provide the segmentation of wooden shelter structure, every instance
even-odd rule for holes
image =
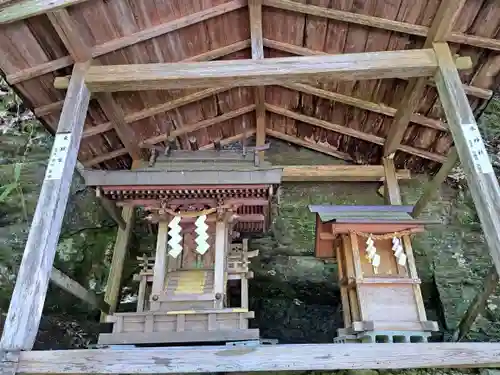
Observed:
[[[500,6],[496,0],[404,0],[354,1],[228,0],[196,1],[176,0],[146,1],[104,0],[11,0],[0,4],[0,70],[56,138],[54,143],[0,343],[2,374],[84,374],[229,372],[357,368],[378,368],[499,366],[500,344],[371,344],[285,345],[237,348],[219,347],[31,352],[36,337],[49,280],[57,280],[71,290],[52,266],[77,157],[86,169],[133,169],[174,142],[182,149],[203,148],[255,135],[257,148],[263,146],[267,135],[348,160],[383,164],[387,200],[390,205],[401,205],[395,166],[405,165],[417,169],[429,163],[444,163],[411,213],[416,216],[459,157],[462,163],[495,266],[500,271],[500,189],[473,114],[479,112],[497,86]],[[125,206],[120,215],[110,200],[102,200],[120,225],[105,299],[111,313],[116,309],[121,270],[134,214],[132,206]]]

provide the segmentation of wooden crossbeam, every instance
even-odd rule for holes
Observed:
[[[95,58],[120,49],[163,35],[186,27],[218,16],[247,6],[245,0],[233,0],[226,3],[191,14],[174,20],[150,27],[132,34],[108,41],[92,48],[92,57]],[[65,56],[58,59],[54,60],[22,70],[18,72],[7,75],[7,81],[11,84],[18,83],[30,79],[70,66],[73,62],[72,56]],[[36,1],[44,2],[44,0],[33,0]],[[2,14],[0,9],[0,20]]]
[[[262,85],[274,85],[289,81],[307,81],[313,79],[330,79],[351,80],[429,76],[434,74],[437,66],[435,57],[432,49],[391,51],[319,56],[307,56],[264,59],[260,61],[247,60],[215,61],[196,63],[169,63],[92,66],[86,74],[85,82],[92,91],[117,91],[195,88],[218,86],[236,87]]]
[[[421,101],[427,82],[427,78],[414,78],[409,80],[392,125],[387,136],[387,139],[384,145],[384,156],[388,156],[393,157],[403,139],[412,117]],[[439,7],[427,36],[424,48],[430,48],[433,42],[438,41],[445,41],[450,33],[457,18],[466,0],[444,0]]]
[[[262,0],[249,0],[248,3],[250,23],[252,59],[255,60],[260,60],[264,59],[263,37],[262,22]],[[256,145],[261,146],[265,144],[266,115],[265,108],[265,86],[258,86],[254,88],[254,93],[256,109]],[[263,159],[264,155],[264,151],[259,151],[259,158]]]
[[[352,159],[350,155],[341,151],[339,151],[328,145],[323,144],[301,139],[297,137],[282,133],[272,129],[266,127],[266,134],[272,137],[294,144],[311,149],[312,150],[341,159],[341,160],[352,161]]]
[[[447,159],[433,178],[425,185],[424,190],[422,195],[415,204],[413,209],[411,215],[415,218],[421,215],[427,205],[432,197],[436,195],[439,190],[440,185],[445,181],[448,175],[457,163],[458,159],[458,155],[455,147],[453,147],[448,154]]]
[[[38,15],[58,10],[69,6],[74,5],[87,1],[88,0],[23,0],[9,6],[0,10],[0,25],[9,23],[21,20]]]
[[[317,55],[326,55],[327,53],[323,51],[318,51],[307,48],[294,45],[265,38],[264,37],[263,42],[265,47],[298,55],[306,56]],[[492,90],[484,89],[479,87],[471,86],[467,84],[463,84],[463,88],[468,95],[474,96],[483,99],[490,99],[493,94]],[[458,69],[470,69],[472,62],[470,58],[465,56],[461,57],[459,55],[455,60]],[[428,85],[435,86],[434,78],[430,78],[427,82]]]
[[[416,25],[404,22],[386,19],[378,17],[333,9],[308,4],[304,4],[289,0],[263,0],[263,5],[271,7],[291,11],[322,17],[334,20],[387,30],[407,34],[425,37],[429,35],[430,31],[428,27],[420,25]],[[500,40],[465,34],[457,32],[453,32],[448,35],[446,41],[455,43],[466,44],[471,46],[499,51],[500,49]]]
[[[500,271],[500,188],[474,116],[465,93],[462,88],[460,77],[452,61],[451,51],[446,43],[435,43],[434,47],[439,64],[439,70],[435,78],[440,99],[447,118],[461,164],[465,172],[468,184],[481,224],[491,256],[498,272]]]
[[[335,164],[331,165],[292,165],[276,166],[283,169],[282,182],[299,182],[308,181],[321,182],[344,181],[352,181],[363,182],[368,181],[373,182],[382,181],[386,178],[383,165],[352,165]],[[397,179],[411,179],[410,171],[404,169],[395,171],[395,175]]]
[[[60,232],[64,213],[68,199],[71,182],[77,159],[78,150],[89,103],[90,94],[84,83],[84,75],[89,64],[75,64],[72,77],[59,123],[47,170],[45,175],[16,282],[0,343],[0,349],[7,350],[30,350],[33,346],[37,333]]]
[[[93,292],[88,290],[83,286],[62,272],[55,268],[52,268],[51,276],[49,280],[62,289],[75,296],[81,300],[98,309],[106,313],[109,312],[109,305],[104,302],[103,298],[98,296]]]
[[[451,341],[460,341],[464,339],[477,318],[484,310],[492,293],[498,288],[499,277],[495,266],[491,266],[482,285],[481,285],[480,289],[472,301],[457,327],[452,334]]]
[[[16,373],[63,375],[68,374],[85,374],[108,375],[128,373],[139,374],[160,374],[225,372],[288,371],[291,367],[296,371],[312,370],[323,371],[346,369],[401,369],[422,368],[499,367],[500,343],[436,343],[410,344],[393,344],[317,344],[267,345],[248,348],[218,346],[206,347],[156,348],[114,349],[61,350],[21,352]]]
[[[385,141],[384,138],[371,134],[366,133],[358,130],[312,117],[308,116],[276,106],[270,104],[266,104],[267,111],[271,112],[297,120],[332,131],[379,145],[383,145]],[[400,145],[399,150],[427,159],[443,163],[446,159],[444,156],[406,145]]]

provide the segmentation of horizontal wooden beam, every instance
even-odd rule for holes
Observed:
[[[430,49],[415,50],[372,52],[336,55],[271,58],[260,61],[247,60],[214,61],[195,63],[173,63],[91,66],[84,79],[91,91],[118,91],[196,88],[219,86],[237,87],[261,85],[274,85],[289,81],[308,81],[312,79],[335,79],[348,80],[416,77],[433,75],[437,67],[434,51]]]
[[[319,142],[314,142],[306,140],[301,139],[295,136],[288,135],[266,127],[266,134],[272,137],[294,144],[311,149],[312,150],[338,158],[342,160],[353,161],[350,155],[346,153],[337,150],[329,146],[330,145],[325,145]]]
[[[316,126],[338,133],[356,138],[379,145],[383,145],[385,141],[384,138],[371,134],[366,133],[358,130],[337,124],[332,123],[313,117],[308,116],[280,107],[268,104],[266,104],[266,110],[284,116],[306,123]],[[427,159],[442,163],[446,160],[445,156],[430,152],[410,146],[404,145],[400,145],[398,150]]]
[[[16,373],[23,374],[86,374],[107,375],[128,373],[139,374],[161,374],[227,372],[286,371],[292,369],[296,371],[319,370],[324,371],[346,369],[399,369],[424,368],[498,367],[500,363],[500,343],[427,343],[423,344],[399,343],[395,344],[318,344],[272,345],[253,347],[229,347],[225,346],[199,347],[141,348],[116,350],[102,349],[35,351],[21,352]]]
[[[293,165],[277,166],[283,169],[282,182],[312,181],[317,182],[346,181],[371,182],[376,182],[384,180],[384,167],[381,165],[352,165],[335,164],[331,165]],[[396,171],[396,177],[399,179],[410,179],[411,175],[409,170],[404,169]]]
[[[323,51],[319,51],[286,43],[264,38],[263,41],[265,47],[298,55],[306,56],[317,55],[323,55],[328,54]],[[479,87],[463,84],[463,88],[468,95],[474,96],[483,99],[490,99],[493,94],[492,90],[484,89]],[[471,61],[469,57],[459,57],[454,60],[457,65],[457,69],[470,69],[470,65]],[[435,83],[432,77],[428,80],[427,84],[431,86],[435,86]]]
[[[106,313],[110,312],[109,311],[109,305],[105,303],[103,298],[98,296],[93,292],[88,290],[80,284],[72,279],[68,276],[62,272],[55,268],[52,268],[52,272],[49,280],[62,289],[75,296],[81,300],[98,309]]]
[[[54,11],[63,8],[81,3],[88,0],[23,0],[9,6],[0,10],[0,25],[9,23],[46,13],[50,11]]]
[[[407,34],[426,37],[429,31],[429,27],[367,15],[355,13],[308,4],[303,4],[289,0],[263,0],[263,4],[270,7],[302,13],[335,20],[345,22]],[[447,41],[455,43],[465,44],[476,47],[500,51],[500,40],[454,32],[447,37]]]
[[[218,16],[247,6],[245,0],[233,0],[226,3],[194,13],[157,25],[136,32],[119,38],[110,40],[102,44],[93,47],[92,52],[92,57],[96,58],[111,52],[163,35]],[[50,61],[7,75],[7,80],[10,84],[14,84],[46,74],[72,65],[74,61],[70,56],[65,56],[58,59]],[[197,61],[197,56],[193,56],[190,61]],[[214,51],[209,51],[204,54],[209,54]],[[67,0],[68,4],[72,0]]]

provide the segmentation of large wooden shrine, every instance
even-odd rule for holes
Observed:
[[[396,205],[388,206],[338,206],[310,206],[310,211],[316,214],[316,231],[315,254],[317,258],[333,261],[338,264],[338,279],[340,286],[343,311],[344,327],[338,330],[337,342],[419,342],[426,341],[432,331],[438,331],[438,323],[427,320],[420,289],[420,280],[418,276],[410,238],[411,234],[424,231],[424,224],[431,221],[415,219],[410,216],[413,207]]]
[[[248,251],[246,234],[265,231],[270,223],[270,206],[273,193],[281,180],[282,169],[258,161],[257,153],[201,150],[196,152],[174,151],[159,158],[149,165],[128,171],[86,171],[85,178],[88,185],[98,188],[100,194],[120,205],[140,206],[149,213],[147,219],[158,224],[156,251],[154,257],[145,255],[139,259],[141,270],[134,278],[139,282],[137,308],[135,312],[115,313],[106,317],[113,325],[112,333],[102,333],[99,338],[99,344],[126,344],[204,342],[220,342],[259,339],[259,329],[248,329],[248,321],[254,314],[248,310],[248,278],[252,276],[248,268],[249,259],[257,253]],[[236,282],[241,302],[236,306],[230,306],[228,300],[228,284]]]

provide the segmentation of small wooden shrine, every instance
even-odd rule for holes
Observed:
[[[99,338],[99,344],[126,344],[204,342],[220,342],[259,339],[259,330],[248,328],[248,320],[253,318],[253,312],[248,311],[248,278],[252,276],[248,268],[249,259],[257,252],[248,252],[247,239],[242,239],[242,234],[266,231],[270,221],[270,206],[274,191],[280,182],[282,170],[258,161],[257,151],[250,153],[245,152],[221,151],[173,151],[146,167],[128,171],[86,171],[85,178],[88,185],[98,188],[100,194],[118,204],[139,206],[149,212],[147,219],[158,224],[157,245],[154,257],[146,255],[139,258],[141,271],[134,277],[139,283],[137,308],[135,312],[115,313],[107,317],[107,322],[113,323],[112,333],[102,333]],[[230,306],[228,300],[228,284],[236,280],[240,302],[238,306]]]
[[[336,262],[338,266],[338,273],[343,311],[344,328],[338,330],[337,342],[419,342],[426,341],[432,331],[438,331],[437,322],[427,320],[420,289],[420,280],[418,276],[413,255],[410,235],[424,230],[424,223],[430,222],[413,218],[409,215],[413,207],[401,206],[344,206],[310,206],[310,211],[316,214],[316,232],[315,255],[319,258]]]

